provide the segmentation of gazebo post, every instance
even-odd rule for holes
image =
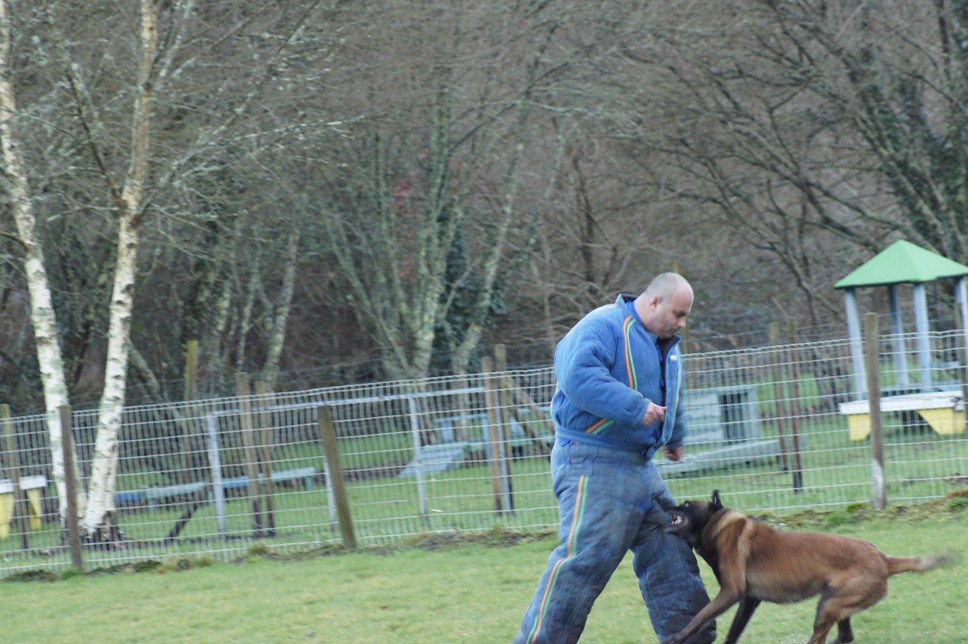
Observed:
[[[861,400],[867,397],[866,374],[864,362],[862,336],[854,290],[850,288],[844,288],[845,307],[852,360],[854,387],[856,399]]]
[[[909,385],[909,378],[905,344],[903,336],[904,330],[902,313],[899,301],[897,284],[889,284],[889,303],[891,318],[891,324],[893,340],[894,362],[897,375],[897,385],[900,393],[905,393]]]
[[[917,348],[920,376],[920,391],[927,391],[932,388],[933,383],[929,334],[928,313],[925,283],[916,283],[913,285],[914,295],[915,315],[917,338]]]
[[[968,288],[965,277],[960,277],[957,282],[955,291],[956,295],[956,300],[960,306],[960,320],[961,330],[964,337],[964,348],[965,356],[963,366],[962,382],[968,387]]]

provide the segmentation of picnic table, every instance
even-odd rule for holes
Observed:
[[[946,391],[925,392],[883,397],[880,402],[881,412],[916,412],[933,430],[942,435],[952,435],[964,433],[965,429],[964,403],[961,391]],[[851,440],[864,440],[869,436],[871,428],[870,419],[870,400],[861,400],[839,404],[839,413],[847,416]]]
[[[30,528],[36,530],[41,527],[42,507],[41,491],[49,484],[45,475],[34,475],[20,477],[20,489],[24,492]],[[13,482],[9,479],[0,480],[0,539],[6,538],[10,532],[10,524],[13,517]]]
[[[155,509],[172,498],[197,494],[210,485],[207,481],[189,483],[164,486],[150,487],[144,489],[120,491],[115,494],[115,502],[119,504],[146,504],[151,509]],[[292,481],[302,481],[307,489],[311,489],[317,470],[314,466],[273,471],[271,475],[271,481],[276,484]],[[248,484],[248,476],[239,476],[221,480],[221,486],[222,490],[247,488]]]

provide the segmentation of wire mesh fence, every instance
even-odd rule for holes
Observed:
[[[143,405],[124,409],[119,446],[113,517],[122,538],[84,545],[84,566],[90,569],[158,558],[205,556],[228,560],[262,545],[280,553],[329,547],[345,541],[348,516],[356,542],[365,545],[395,544],[422,534],[440,531],[547,531],[557,527],[557,511],[550,485],[548,457],[554,434],[547,410],[556,385],[551,367],[234,397],[175,404]],[[839,508],[872,500],[872,443],[864,431],[871,414],[853,406],[859,400],[851,343],[846,339],[686,355],[685,407],[689,424],[688,456],[680,462],[657,460],[676,498],[703,498],[718,488],[728,504],[746,511],[784,513],[806,508]],[[883,412],[885,483],[890,504],[909,504],[939,498],[968,486],[968,449],[962,393],[965,385],[965,347],[962,333],[930,334],[931,364],[918,359],[915,335],[881,336],[878,347],[878,369],[884,401],[913,394],[950,394],[936,412],[918,404]],[[0,447],[0,576],[41,568],[65,568],[72,564],[60,516],[45,416],[9,418]],[[89,485],[98,412],[76,410],[71,416],[81,491]],[[332,462],[326,457],[323,417],[331,418],[341,486],[333,485]]]

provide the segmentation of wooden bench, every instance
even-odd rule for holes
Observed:
[[[470,437],[470,443],[476,443],[487,449],[489,418],[487,413],[473,413],[468,414],[438,418],[433,421],[439,431],[438,437],[441,444],[446,444],[462,442],[457,440],[456,429],[459,423],[469,428],[475,436]],[[509,439],[513,445],[528,444],[528,434],[514,415],[509,415],[506,421],[509,427]],[[530,410],[523,408],[517,409],[517,414],[526,414]],[[553,434],[550,433],[542,439],[553,442]]]
[[[881,398],[880,407],[882,413],[891,412],[915,411],[940,435],[953,435],[965,432],[964,402],[960,391],[941,391],[937,392],[915,393]],[[868,400],[843,403],[839,405],[840,414],[847,416],[851,440],[864,440],[870,435],[870,404]]]
[[[165,500],[173,497],[198,494],[210,483],[202,481],[184,484],[146,488],[142,491],[124,491],[116,493],[115,502],[123,500],[127,502],[146,501],[149,508],[154,509]],[[314,486],[314,478],[317,473],[317,469],[311,466],[284,470],[273,471],[271,475],[271,481],[276,484],[291,481],[302,481],[307,490]],[[246,488],[248,484],[248,476],[241,476],[221,480],[222,490]]]

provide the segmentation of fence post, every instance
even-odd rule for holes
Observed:
[[[76,499],[76,488],[73,433],[71,409],[68,405],[63,405],[59,409],[62,432],[62,446],[64,461],[64,474],[66,481],[66,521],[68,530],[69,546],[72,564],[75,569],[83,571],[84,567],[81,548],[80,529],[78,519]]]
[[[503,377],[490,379],[495,391],[498,432],[500,447],[500,460],[502,473],[503,491],[505,495],[505,509],[511,513],[514,509],[512,466],[513,454],[511,440],[511,424],[512,412],[509,392],[506,384],[507,378]],[[497,344],[494,348],[496,374],[507,374],[507,361],[506,344]]]
[[[14,435],[14,431],[9,404],[0,404],[0,421],[4,428],[6,450],[9,458],[8,466],[10,473],[13,489],[12,516],[13,522],[21,537],[21,546],[23,550],[29,550],[27,527],[27,512],[28,505],[20,486],[20,475],[19,460]]]
[[[184,373],[185,383],[183,397],[184,402],[194,401],[197,397],[197,370],[199,346],[198,340],[193,339],[186,342],[185,365]],[[191,459],[192,449],[192,422],[182,417],[178,424],[181,433],[178,439],[181,458],[181,471],[179,477],[181,483],[186,484],[191,482],[192,463]]]
[[[413,460],[414,474],[418,492],[419,508],[421,519],[425,527],[429,529],[428,501],[422,454],[421,431],[418,404],[415,396],[411,396],[407,399],[413,449]]]
[[[269,415],[266,410],[269,400],[264,381],[256,380],[253,384],[257,396],[261,402],[258,416],[257,443],[260,454],[259,460],[261,467],[264,497],[265,527],[269,536],[275,536],[276,532],[275,528],[274,511],[272,497],[273,491],[271,453],[272,435]]]
[[[790,380],[791,384],[790,393],[791,402],[790,431],[790,438],[792,453],[793,490],[795,494],[801,493],[803,489],[803,470],[799,428],[800,396],[799,385],[800,373],[798,357],[794,354],[795,350],[792,346],[796,337],[796,327],[791,323],[790,330],[791,347],[790,352]]]
[[[262,518],[260,486],[257,464],[257,459],[251,406],[250,391],[248,375],[243,372],[237,372],[235,377],[236,383],[236,395],[240,401],[241,408],[240,421],[245,460],[245,470],[247,474],[247,491],[252,505],[252,532],[257,537],[262,537]]]
[[[879,377],[879,355],[878,350],[879,330],[878,317],[876,313],[870,312],[865,315],[865,363],[869,404],[871,434],[873,502],[875,509],[880,510],[884,509],[886,505],[886,485],[884,468],[883,445],[883,425],[882,420]]]
[[[333,491],[344,546],[351,550],[356,549],[357,545],[353,523],[348,498],[344,484],[331,408],[322,404],[319,408],[319,427],[330,478],[327,482]]]
[[[780,450],[780,460],[782,471],[789,472],[788,456],[789,446],[786,438],[785,423],[783,416],[785,412],[783,384],[780,374],[776,373],[773,380],[775,420]],[[768,327],[769,335],[769,344],[773,350],[772,354],[779,373],[781,363],[778,348],[780,344],[779,327],[778,322],[771,322]]]
[[[509,495],[505,485],[507,480],[504,476],[504,471],[499,425],[500,421],[497,407],[498,403],[497,394],[495,390],[493,360],[486,356],[481,359],[481,367],[485,388],[485,403],[487,415],[487,441],[489,462],[495,506],[495,511],[500,515],[510,511],[510,504]]]
[[[226,530],[225,503],[224,488],[222,482],[222,477],[220,457],[220,448],[218,432],[218,420],[214,414],[208,414],[207,419],[208,441],[208,449],[213,495],[216,513],[217,524],[220,536],[224,539],[227,535]]]

